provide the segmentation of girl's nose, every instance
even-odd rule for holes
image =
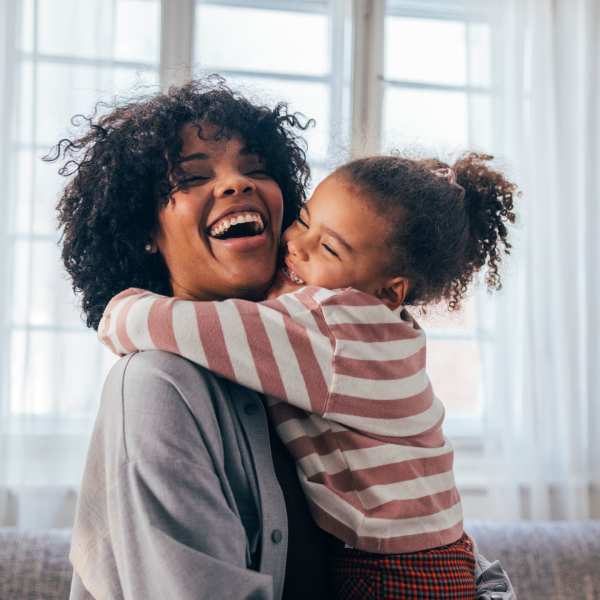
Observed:
[[[243,195],[250,194],[256,190],[256,186],[253,180],[241,174],[232,174],[222,178],[216,183],[214,192],[216,197],[221,197]]]
[[[299,260],[306,261],[308,258],[308,253],[306,249],[301,242],[299,238],[295,238],[287,241],[287,252],[294,257]]]

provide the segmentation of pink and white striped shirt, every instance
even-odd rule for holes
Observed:
[[[280,436],[296,460],[299,477],[317,525],[353,547],[373,553],[399,553],[419,551],[452,543],[462,536],[462,509],[452,470],[453,450],[442,434],[444,407],[434,394],[425,369],[426,353],[424,333],[405,309],[391,310],[375,297],[353,289],[333,290],[309,286],[268,301],[254,302],[236,299],[206,303],[167,297],[136,289],[125,290],[110,301],[99,327],[99,338],[119,355],[141,350],[159,349],[176,353],[226,378],[267,395],[270,414]]]

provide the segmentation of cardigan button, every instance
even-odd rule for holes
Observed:
[[[255,403],[247,403],[244,407],[244,411],[246,415],[253,415],[257,413],[259,409],[258,405]]]
[[[273,542],[273,543],[277,544],[281,542],[283,538],[283,534],[282,533],[279,529],[274,529],[271,534],[271,538]]]

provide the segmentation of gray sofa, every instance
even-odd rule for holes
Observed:
[[[468,522],[467,529],[476,540],[481,551],[490,559],[499,559],[510,575],[520,600],[600,600],[600,521],[582,522],[528,522],[509,524],[486,522]],[[71,571],[68,559],[69,532],[65,530],[54,530],[42,532],[25,532],[12,529],[0,529],[0,600],[62,600],[68,598]]]

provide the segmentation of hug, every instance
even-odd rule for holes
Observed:
[[[452,165],[436,160],[371,155],[337,167],[306,199],[310,175],[301,136],[308,123],[281,103],[272,108],[251,102],[215,77],[114,107],[110,113],[89,121],[85,133],[57,145],[71,178],[58,204],[64,264],[81,299],[88,326],[97,329],[101,341],[121,357],[108,374],[89,450],[77,510],[70,556],[74,569],[71,598],[252,598],[256,599],[327,598],[515,598],[510,582],[499,564],[486,561],[463,526],[462,505],[453,474],[453,449],[443,434],[444,407],[426,373],[426,337],[410,309],[441,302],[456,310],[480,271],[491,291],[501,287],[499,267],[508,250],[517,189],[503,174],[489,167],[490,155],[467,153]]]

